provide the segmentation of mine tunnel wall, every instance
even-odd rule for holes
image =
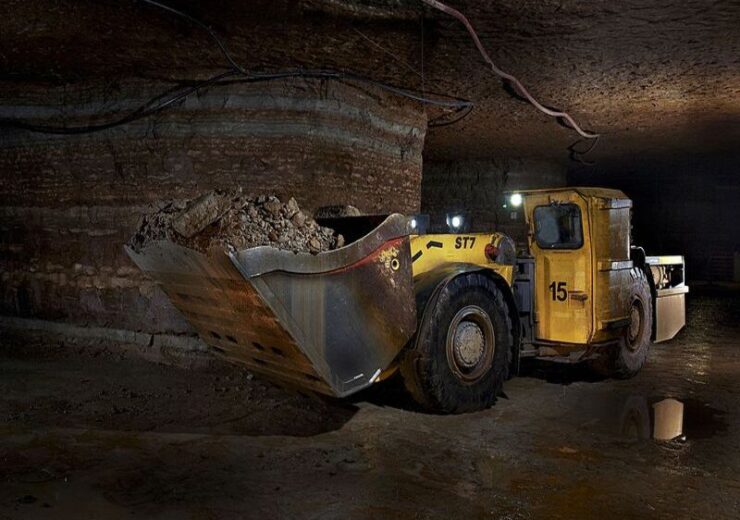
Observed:
[[[447,213],[462,213],[468,221],[470,232],[486,232],[495,230],[508,234],[516,239],[522,239],[523,225],[522,221],[512,220],[510,214],[503,208],[504,192],[528,189],[559,187],[565,186],[567,181],[566,168],[560,162],[541,159],[501,158],[440,161],[426,160],[424,164],[424,174],[422,184],[422,213],[428,214],[439,222]]]
[[[158,116],[100,133],[77,136],[35,134],[20,130],[6,131],[0,136],[0,269],[2,280],[0,315],[13,319],[26,318],[94,327],[172,334],[190,333],[189,327],[163,294],[125,255],[123,246],[135,230],[141,215],[154,209],[161,200],[193,196],[207,189],[242,187],[247,193],[275,193],[283,197],[294,196],[307,211],[327,204],[351,204],[368,213],[415,212],[420,208],[421,155],[427,120],[419,106],[386,93],[330,81],[292,80],[254,85],[235,85],[205,92]],[[136,105],[137,99],[147,99],[156,88],[142,84],[123,85],[113,94],[86,85],[54,91],[29,88],[4,101],[3,111],[43,125],[56,121],[61,106],[70,114],[98,113],[114,97],[118,106]]]

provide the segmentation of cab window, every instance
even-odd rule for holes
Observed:
[[[579,249],[583,244],[583,238],[580,208],[574,204],[562,204],[536,207],[534,211],[535,233],[535,239],[539,247],[545,249]]]

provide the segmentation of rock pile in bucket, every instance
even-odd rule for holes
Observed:
[[[169,240],[183,246],[204,252],[219,248],[233,251],[266,245],[297,252],[319,253],[344,246],[344,237],[330,228],[321,226],[300,208],[295,199],[291,197],[285,203],[275,196],[264,195],[252,196],[243,194],[241,190],[225,191],[213,190],[191,200],[178,200],[167,203],[158,211],[143,218],[138,231],[128,243],[135,251],[139,251],[152,241]]]

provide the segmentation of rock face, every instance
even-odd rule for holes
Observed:
[[[565,186],[567,182],[566,167],[554,161],[530,159],[476,159],[467,160],[429,161],[425,163],[424,182],[422,188],[422,212],[437,218],[431,224],[444,224],[444,217],[451,213],[463,214],[471,232],[489,232],[494,229],[508,234],[519,241],[524,225],[521,213],[516,214],[513,220],[511,208],[504,208],[505,194],[516,190],[550,188]],[[524,237],[526,241],[526,229]]]
[[[279,83],[229,86],[205,91],[155,118],[97,134],[74,136],[51,136],[18,131],[0,131],[0,315],[144,332],[184,334],[192,330],[158,287],[134,266],[122,248],[137,230],[142,216],[159,210],[161,200],[189,200],[209,190],[230,190],[237,186],[248,186],[250,192],[276,194],[284,203],[293,195],[307,214],[295,216],[295,226],[321,206],[350,203],[366,213],[419,212],[422,152],[426,121],[422,110],[389,94],[371,92],[335,82],[286,81]],[[154,91],[128,85],[119,96]],[[16,102],[32,112],[34,103],[28,98]],[[77,97],[83,107],[95,97]],[[180,222],[183,230],[197,222]],[[63,106],[61,98],[51,104]]]
[[[167,240],[206,253],[216,249],[238,250],[267,245],[295,252],[317,253],[341,247],[345,239],[330,228],[321,226],[304,213],[292,197],[284,204],[277,196],[248,196],[237,190],[227,192],[214,190],[188,201],[179,200],[169,202],[160,210],[143,218],[138,231],[130,241],[130,246],[137,252],[155,240]]]

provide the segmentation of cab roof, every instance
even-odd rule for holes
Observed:
[[[610,199],[628,199],[628,197],[620,190],[608,188],[590,187],[563,187],[561,188],[553,188],[530,190],[514,190],[506,192],[508,193],[519,193],[524,196],[537,194],[558,193],[565,193],[570,192],[577,193],[585,197],[590,197]]]

